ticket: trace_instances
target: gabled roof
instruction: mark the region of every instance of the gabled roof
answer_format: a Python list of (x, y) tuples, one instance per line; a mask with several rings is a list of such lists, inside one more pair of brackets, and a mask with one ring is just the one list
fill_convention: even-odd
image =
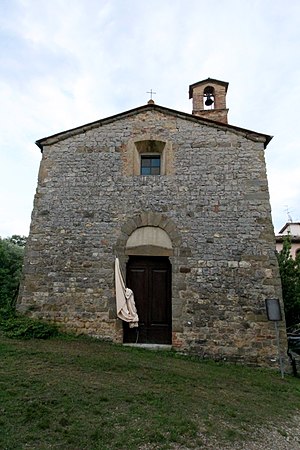
[(282, 234), (286, 229), (292, 227), (290, 226), (296, 225), (298, 229), (298, 226), (300, 226), (300, 222), (287, 222), (282, 228), (279, 232), (279, 234)]
[(210, 83), (214, 84), (218, 84), (225, 87), (225, 92), (227, 92), (228, 87), (229, 83), (223, 81), (210, 78), (207, 78), (207, 79), (200, 81), (190, 85), (189, 88), (189, 98), (192, 98), (193, 96), (193, 90), (194, 88), (204, 84)]
[(52, 144), (95, 128), (100, 127), (127, 117), (133, 116), (141, 112), (151, 111), (155, 111), (159, 112), (208, 126), (235, 132), (241, 134), (254, 141), (263, 141), (266, 149), (266, 147), (272, 138), (272, 136), (256, 132), (250, 130), (211, 120), (206, 118), (160, 106), (155, 104), (147, 104), (142, 106), (99, 120), (77, 127), (40, 139), (35, 142), (38, 147), (43, 151), (43, 146)]

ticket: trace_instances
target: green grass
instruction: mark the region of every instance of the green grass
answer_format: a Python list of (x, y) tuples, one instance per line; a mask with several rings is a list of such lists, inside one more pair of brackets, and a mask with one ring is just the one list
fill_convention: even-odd
[(0, 337), (0, 448), (4, 450), (39, 449), (85, 450), (138, 449), (171, 449), (174, 444), (181, 444), (191, 448), (202, 448), (202, 437), (215, 437), (221, 441), (234, 441), (238, 439), (247, 439), (253, 429), (273, 422), (279, 427), (300, 409), (300, 380), (289, 376), (282, 380), (277, 372), (202, 361), (181, 357), (172, 353), (158, 353), (124, 347), (87, 339), (18, 340)]

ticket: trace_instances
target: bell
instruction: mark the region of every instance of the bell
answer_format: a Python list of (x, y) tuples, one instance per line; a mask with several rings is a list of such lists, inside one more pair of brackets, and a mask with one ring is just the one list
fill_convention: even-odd
[(208, 95), (207, 93), (207, 98), (205, 102), (206, 107), (207, 106), (211, 106), (214, 102), (214, 101), (209, 93)]

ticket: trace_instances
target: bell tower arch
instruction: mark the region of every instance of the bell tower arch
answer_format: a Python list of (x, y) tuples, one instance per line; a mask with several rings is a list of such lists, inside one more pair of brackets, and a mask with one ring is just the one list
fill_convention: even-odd
[(189, 98), (192, 98), (193, 102), (193, 114), (199, 116), (212, 120), (224, 123), (228, 123), (228, 110), (226, 107), (226, 96), (228, 87), (228, 83), (223, 81), (207, 78), (207, 79), (193, 84), (189, 86)]

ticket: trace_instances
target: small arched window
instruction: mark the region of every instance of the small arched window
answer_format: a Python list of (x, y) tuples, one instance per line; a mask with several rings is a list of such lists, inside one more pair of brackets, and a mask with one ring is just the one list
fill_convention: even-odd
[(124, 168), (127, 176), (145, 176), (149, 175), (156, 176), (162, 176), (174, 174), (173, 159), (173, 149), (171, 141), (165, 141), (158, 139), (154, 139), (147, 136), (141, 136), (140, 139), (133, 140), (129, 140), (124, 155)]
[(139, 154), (140, 175), (159, 175), (164, 174), (164, 151), (166, 143), (161, 141), (155, 140), (144, 140), (135, 142), (135, 146)]
[(203, 92), (203, 109), (205, 110), (214, 108), (215, 98), (215, 91), (213, 87), (211, 86), (206, 86)]

